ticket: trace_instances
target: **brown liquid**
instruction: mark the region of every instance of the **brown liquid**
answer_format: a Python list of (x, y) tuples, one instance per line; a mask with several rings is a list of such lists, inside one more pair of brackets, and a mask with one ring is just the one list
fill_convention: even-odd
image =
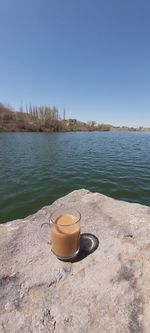
[(52, 251), (58, 256), (61, 257), (69, 257), (74, 255), (79, 248), (80, 227), (80, 225), (78, 221), (78, 218), (72, 215), (66, 214), (58, 217), (57, 218), (55, 222), (51, 227)]

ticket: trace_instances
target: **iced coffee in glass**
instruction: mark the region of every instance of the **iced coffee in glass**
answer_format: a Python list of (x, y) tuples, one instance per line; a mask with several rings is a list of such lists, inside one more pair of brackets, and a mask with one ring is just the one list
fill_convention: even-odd
[(55, 255), (60, 259), (65, 260), (74, 258), (78, 254), (80, 245), (80, 222), (81, 216), (79, 212), (77, 210), (73, 209), (68, 209), (62, 208), (64, 209), (60, 209), (53, 212), (50, 218), (50, 230), (51, 236), (52, 250)]

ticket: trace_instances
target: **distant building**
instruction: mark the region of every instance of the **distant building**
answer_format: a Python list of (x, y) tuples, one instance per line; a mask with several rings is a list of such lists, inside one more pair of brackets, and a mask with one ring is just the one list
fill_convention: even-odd
[(68, 119), (69, 123), (72, 124), (77, 123), (77, 120), (75, 119), (70, 119), (72, 118)]

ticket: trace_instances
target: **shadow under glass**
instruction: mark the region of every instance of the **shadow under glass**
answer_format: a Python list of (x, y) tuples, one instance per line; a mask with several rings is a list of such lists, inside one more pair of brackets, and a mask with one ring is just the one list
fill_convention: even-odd
[(78, 255), (74, 258), (67, 261), (73, 262), (77, 262), (82, 260), (92, 253), (97, 249), (99, 245), (99, 241), (97, 237), (94, 235), (90, 233), (84, 233), (80, 235), (80, 249)]

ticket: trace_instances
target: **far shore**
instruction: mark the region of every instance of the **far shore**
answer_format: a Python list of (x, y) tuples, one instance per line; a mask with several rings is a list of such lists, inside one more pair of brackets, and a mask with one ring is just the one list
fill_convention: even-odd
[(66, 119), (65, 109), (62, 117), (60, 116), (59, 111), (56, 107), (42, 106), (38, 107), (36, 106), (32, 106), (26, 107), (26, 111), (25, 113), (21, 107), (19, 111), (13, 111), (11, 108), (0, 103), (0, 132), (71, 132), (84, 131), (89, 132), (94, 131), (98, 131), (105, 132), (103, 131), (124, 132), (150, 132), (150, 128), (145, 128), (142, 126), (137, 127), (118, 126), (114, 126), (110, 124), (98, 123), (92, 120), (87, 122), (80, 121), (76, 119), (71, 119), (73, 118)]

